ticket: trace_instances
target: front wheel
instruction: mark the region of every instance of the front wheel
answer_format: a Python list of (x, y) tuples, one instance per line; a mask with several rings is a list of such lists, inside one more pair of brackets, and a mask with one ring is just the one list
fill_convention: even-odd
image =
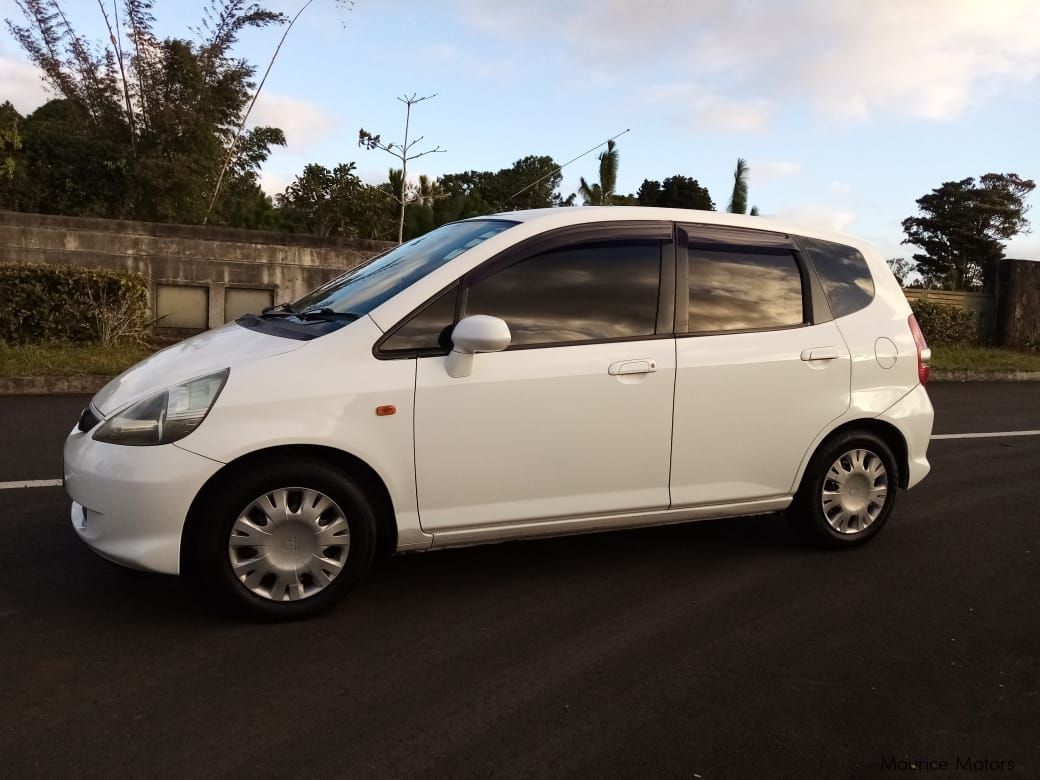
[(375, 516), (365, 493), (351, 479), (324, 462), (307, 460), (284, 465), (268, 464), (230, 480), (206, 508), (195, 542), (197, 575), (206, 591), (213, 590), (236, 611), (268, 619), (291, 619), (311, 616), (327, 609), (343, 598), (370, 568), (375, 549), (376, 533)]
[(879, 437), (868, 431), (847, 433), (826, 444), (814, 455), (803, 477), (802, 484), (788, 512), (793, 525), (814, 543), (829, 547), (849, 547), (866, 542), (880, 531), (894, 508), (898, 483), (898, 464), (889, 446)]

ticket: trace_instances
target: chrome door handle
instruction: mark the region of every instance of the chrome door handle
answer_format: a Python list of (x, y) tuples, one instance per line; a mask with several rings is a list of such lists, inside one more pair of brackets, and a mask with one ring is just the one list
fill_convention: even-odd
[(613, 376), (635, 374), (643, 374), (655, 372), (658, 368), (655, 360), (629, 360), (614, 362), (608, 368), (608, 374)]
[(801, 361), (832, 360), (839, 358), (839, 350), (835, 347), (817, 347), (803, 350), (800, 355)]

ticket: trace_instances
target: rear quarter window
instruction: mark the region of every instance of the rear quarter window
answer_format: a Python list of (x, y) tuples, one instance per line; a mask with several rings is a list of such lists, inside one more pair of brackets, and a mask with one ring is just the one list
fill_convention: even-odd
[(842, 317), (865, 308), (873, 299), (875, 291), (874, 283), (865, 259), (859, 251), (846, 245), (822, 240), (799, 237), (799, 241), (809, 254), (825, 292), (833, 317)]

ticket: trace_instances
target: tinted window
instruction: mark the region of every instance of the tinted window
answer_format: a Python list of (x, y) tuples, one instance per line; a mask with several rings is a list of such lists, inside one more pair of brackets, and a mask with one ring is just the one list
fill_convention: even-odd
[(512, 333), (512, 345), (548, 344), (648, 336), (655, 333), (660, 279), (661, 242), (620, 241), (575, 246), (542, 254), (518, 263), (474, 284), (468, 295), (467, 314), (486, 314), (499, 317), (507, 322)]
[(801, 276), (793, 255), (789, 251), (748, 248), (734, 248), (733, 252), (689, 248), (689, 332), (711, 332), (771, 328), (798, 325), (804, 321)]
[(445, 351), (451, 349), (450, 333), (454, 320), (457, 292), (457, 286), (450, 289), (415, 314), (395, 331), (380, 347), (378, 351), (385, 352), (428, 350)]
[(874, 298), (874, 284), (866, 262), (861, 253), (852, 248), (841, 244), (815, 239), (800, 238), (799, 240), (810, 254), (834, 317), (841, 317), (864, 308)]
[(500, 220), (478, 220), (448, 224), (410, 241), (341, 276), (322, 286), (292, 304), (297, 312), (325, 308), (337, 313), (365, 314), (432, 271), (473, 247), (516, 224)]

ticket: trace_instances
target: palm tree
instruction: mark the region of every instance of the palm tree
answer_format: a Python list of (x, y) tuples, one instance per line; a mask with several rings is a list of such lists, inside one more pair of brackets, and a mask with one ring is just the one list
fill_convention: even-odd
[(426, 174), (421, 174), (418, 180), (418, 186), (416, 190), (416, 201), (421, 205), (428, 206), (432, 206), (434, 201), (444, 196), (441, 186), (438, 181), (430, 179)]
[(600, 164), (599, 177), (599, 182), (589, 185), (583, 176), (580, 181), (579, 193), (583, 199), (585, 205), (612, 205), (615, 193), (619, 158), (619, 154), (614, 140), (608, 140), (607, 149), (599, 155)]
[[(389, 168), (388, 173), (388, 180), (379, 186), (378, 189), (398, 204), (398, 214), (403, 213), (406, 207), (412, 200), (414, 193), (414, 186), (405, 185), (404, 172), (401, 168)], [(399, 225), (399, 231), (403, 240), (403, 221)]]
[(390, 168), (388, 174), (388, 191), (390, 195), (402, 205), (407, 201), (407, 190), (404, 184), (404, 173), (402, 169)]
[(734, 174), (734, 185), (730, 203), (727, 210), (731, 213), (746, 214), (748, 209), (748, 187), (747, 178), (749, 171), (746, 161), (742, 158), (738, 158)]

